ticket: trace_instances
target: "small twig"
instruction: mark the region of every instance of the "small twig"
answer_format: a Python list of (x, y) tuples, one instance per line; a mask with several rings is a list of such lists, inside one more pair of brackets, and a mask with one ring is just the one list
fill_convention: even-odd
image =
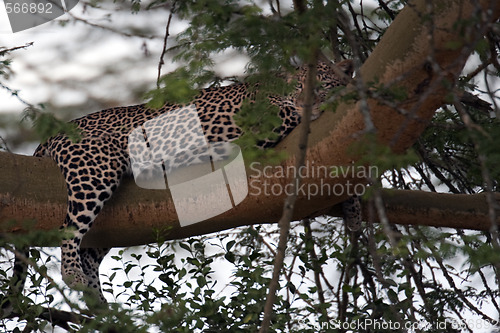
[(12, 96), (16, 98), (23, 104), (30, 108), (34, 108), (34, 106), (30, 103), (25, 100), (19, 96), (19, 92), (8, 87), (1, 83), (0, 84), (0, 88), (1, 88), (9, 92), (11, 95)]
[(129, 33), (121, 31), (121, 30), (110, 27), (97, 24), (89, 21), (89, 20), (79, 17), (75, 15), (70, 11), (64, 14), (68, 15), (76, 21), (78, 21), (90, 26), (93, 27), (109, 31), (125, 37), (137, 37), (147, 39), (154, 39), (158, 36), (139, 34), (141, 33)]
[(498, 97), (496, 96), (496, 92), (498, 92), (498, 89), (494, 87), (496, 86), (491, 87), (491, 86), (488, 79), (488, 71), (484, 71), (483, 73), (484, 77), (484, 85), (485, 83), (487, 93), (490, 98), (493, 105), (493, 110), (495, 110), (496, 117), (499, 118), (500, 116), (500, 107), (498, 104)]
[(389, 16), (392, 20), (394, 20), (396, 15), (395, 15), (394, 11), (391, 10), (384, 1), (380, 0), (378, 0), (378, 2), (381, 7)]
[(471, 72), (465, 76), (464, 81), (467, 82), (468, 82), (472, 79), (478, 74), (486, 68), (492, 63), (491, 58), (488, 60), (483, 62), (475, 69)]
[(493, 65), (497, 70), (500, 70), (500, 65), (498, 60), (498, 56), (499, 56), (495, 46), (495, 43), (492, 36), (492, 32), (490, 30), (486, 35), (487, 38), (489, 43), (491, 55), (490, 56), (487, 60), (482, 62), (477, 68), (470, 73), (465, 76), (465, 81), (467, 82), (474, 78), (474, 77), (489, 66), (489, 65)]
[(490, 113), (488, 112), (494, 111), (492, 107), (492, 104), (486, 101), (471, 93), (467, 92), (463, 92), (460, 96), (460, 92), (459, 94), (460, 98), (460, 102), (464, 103), (465, 105), (475, 107), (473, 108), (486, 112)]
[(166, 53), (167, 49), (167, 44), (168, 38), (170, 35), (170, 28), (171, 22), (177, 1), (174, 1), (171, 8), (166, 26), (165, 30), (165, 34), (164, 36), (162, 52), (160, 56), (158, 67), (157, 79), (156, 83), (158, 90), (160, 87), (160, 83), (161, 71), (162, 67), (164, 64), (164, 57)]
[(0, 138), (0, 144), (1, 142), (2, 146), (0, 146), (0, 148), (6, 149), (4, 150), (10, 153), (12, 153), (12, 151), (10, 150), (6, 141), (1, 135)]
[(493, 292), (489, 286), (485, 276), (480, 267), (478, 270), (478, 273), (482, 281), (483, 285), (485, 288), (486, 292), (490, 297), (492, 304), (495, 308), (500, 315), (500, 309), (499, 305), (496, 300), (496, 297)]
[[(324, 293), (320, 278), (322, 271), (321, 266), (318, 262), (318, 258), (316, 252), (314, 248), (314, 241), (312, 236), (311, 223), (309, 219), (305, 219), (303, 222), (305, 230), (305, 237), (307, 242), (311, 242), (311, 248), (309, 254), (314, 274), (314, 278), (315, 284), (317, 288), (318, 299), (321, 306), (321, 311), (325, 321), (329, 321), (327, 310), (326, 312)], [(307, 249), (307, 244), (306, 242), (305, 247)]]
[(276, 0), (276, 9), (273, 4), (273, 0), (269, 0), (269, 5), (272, 12), (274, 16), (281, 17), (281, 13), (280, 4), (279, 0)]
[(357, 264), (359, 252), (359, 245), (357, 241), (359, 234), (356, 234), (356, 232), (351, 232), (346, 226), (345, 228), (346, 232), (350, 242), (352, 246), (348, 252), (347, 256), (342, 269), (342, 277), (339, 281), (339, 293), (341, 294), (339, 300), (339, 313), (338, 317), (341, 322), (345, 322), (347, 319), (347, 313), (348, 305), (350, 301), (348, 291), (343, 287), (348, 285), (352, 278), (353, 280), (353, 285), (357, 285), (356, 279), (358, 274), (354, 272), (354, 269)]
[(458, 194), (462, 192), (441, 172), (439, 168), (442, 168), (451, 173), (455, 177), (460, 177), (454, 174), (451, 170), (446, 170), (445, 166), (439, 165), (433, 161), (431, 156), (429, 156), (429, 153), (424, 146), (421, 141), (417, 141), (417, 143), (415, 146), (416, 151), (420, 154), (427, 166), (433, 174), (435, 176), (444, 184), (448, 186), (448, 190), (453, 193)]
[(2, 49), (5, 47), (0, 47), (0, 56), (2, 56), (7, 53), (9, 53), (13, 51), (21, 49), (25, 49), (33, 45), (35, 43), (33, 42), (29, 42), (24, 45), (25, 46), (20, 46), (14, 47), (7, 49)]
[(468, 306), (471, 311), (479, 315), (482, 319), (487, 321), (493, 325), (499, 325), (500, 322), (490, 317), (479, 309), (478, 307), (471, 303), (464, 293), (461, 289), (457, 287), (453, 279), (450, 275), (447, 269), (439, 252), (433, 245), (433, 244), (420, 229), (416, 228), (420, 238), (424, 241), (431, 252), (434, 258), (439, 266), (444, 277), (450, 286), (454, 291), (459, 299)]
[[(485, 154), (480, 151), (480, 144), (473, 134), (474, 130), (480, 133), (490, 140), (491, 138), (484, 130), (483, 128), (473, 122), (459, 101), (456, 93), (454, 96), (454, 105), (457, 111), (460, 115), (467, 128), (471, 133), (471, 138), (477, 153), (477, 157), (480, 167), (483, 180), (485, 184), (486, 195), (486, 199), (488, 206), (488, 216), (491, 223), (490, 229), (489, 231), (491, 235), (491, 242), (495, 251), (500, 251), (500, 237), (497, 222), (497, 216), (496, 212), (497, 208), (497, 204), (493, 192), (493, 181), (487, 165), (487, 158)], [(500, 264), (496, 263), (495, 266), (497, 269), (496, 273), (497, 283), (500, 283)]]

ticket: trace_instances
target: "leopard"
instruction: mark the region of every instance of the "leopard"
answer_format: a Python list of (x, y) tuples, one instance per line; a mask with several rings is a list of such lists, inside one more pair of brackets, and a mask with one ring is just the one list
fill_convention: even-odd
[[(103, 294), (99, 277), (99, 267), (110, 248), (84, 248), (80, 246), (82, 241), (106, 203), (119, 187), (123, 179), (131, 175), (131, 162), (128, 144), (129, 136), (133, 130), (162, 115), (184, 108), (187, 104), (171, 103), (167, 102), (159, 108), (152, 108), (145, 104), (111, 108), (92, 113), (71, 121), (81, 132), (80, 141), (72, 140), (65, 134), (57, 134), (38, 146), (33, 155), (39, 157), (48, 157), (54, 160), (59, 167), (67, 186), (67, 212), (61, 228), (68, 231), (71, 236), (63, 238), (61, 245), (61, 273), (64, 281), (72, 290), (82, 286), (104, 304), (107, 302)], [(249, 83), (239, 82), (228, 85), (203, 88), (188, 104), (195, 106), (206, 142), (231, 142), (241, 137), (243, 131), (237, 124), (234, 117), (242, 108), (243, 103), (255, 97), (255, 89), (250, 89)], [(289, 78), (294, 85), (294, 91), (284, 96), (271, 95), (266, 97), (271, 105), (276, 105), (281, 124), (273, 130), (275, 135), (271, 138), (259, 141), (256, 145), (260, 149), (273, 148), (295, 128), (300, 124), (304, 111), (303, 94), (308, 67), (302, 64)], [(318, 61), (316, 68), (316, 87), (314, 91), (314, 103), (312, 119), (317, 119), (324, 110), (319, 106), (325, 102), (330, 91), (334, 88), (347, 85), (353, 75), (353, 62), (348, 59), (337, 63)], [(173, 126), (171, 130), (176, 132), (173, 149), (185, 149), (190, 135), (189, 126), (180, 115), (178, 119), (173, 119)], [(359, 221), (359, 199), (354, 197), (347, 201), (344, 208), (347, 218), (353, 221), (355, 226)], [(189, 165), (197, 162), (194, 154), (183, 156), (182, 165)]]

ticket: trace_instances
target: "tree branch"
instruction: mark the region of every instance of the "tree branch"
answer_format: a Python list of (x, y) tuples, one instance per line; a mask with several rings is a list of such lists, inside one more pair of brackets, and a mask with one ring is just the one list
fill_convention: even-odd
[[(407, 225), (415, 225), (464, 229), (488, 231), (491, 226), (489, 216), (489, 207), (485, 193), (469, 195), (470, 194), (459, 194), (437, 193), (420, 191), (406, 190), (383, 189), (381, 193), (386, 215), (389, 221), (394, 224)], [(342, 213), (341, 205), (336, 205), (323, 213), (330, 216), (340, 217)], [(363, 216), (369, 217), (371, 213), (369, 207), (368, 202), (364, 202), (363, 206)], [(500, 204), (500, 193), (494, 193), (495, 201)], [(378, 214), (372, 214), (374, 222), (380, 222)], [(497, 217), (497, 223), (500, 227), (500, 218)]]

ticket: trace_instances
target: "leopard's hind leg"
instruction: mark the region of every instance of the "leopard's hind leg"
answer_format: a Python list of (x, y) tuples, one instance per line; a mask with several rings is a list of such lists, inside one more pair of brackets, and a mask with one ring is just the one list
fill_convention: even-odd
[(99, 300), (102, 304), (107, 302), (102, 292), (102, 289), (99, 277), (99, 267), (102, 261), (110, 249), (108, 248), (82, 248), (80, 251), (81, 260), (83, 271), (87, 279), (88, 283), (88, 287), (92, 290), (98, 293)]
[(61, 270), (63, 279), (71, 288), (91, 287), (91, 293), (98, 297), (101, 301), (105, 302), (99, 283), (98, 267), (107, 251), (80, 250), (80, 246), (83, 238), (93, 225), (95, 220), (102, 209), (119, 185), (122, 176), (127, 167), (127, 160), (125, 154), (121, 149), (118, 142), (95, 139), (83, 139), (80, 143), (62, 144), (62, 148), (54, 149), (57, 153), (52, 156), (58, 163), (66, 180), (68, 193), (68, 201), (67, 214), (63, 226), (67, 233), (61, 245)]

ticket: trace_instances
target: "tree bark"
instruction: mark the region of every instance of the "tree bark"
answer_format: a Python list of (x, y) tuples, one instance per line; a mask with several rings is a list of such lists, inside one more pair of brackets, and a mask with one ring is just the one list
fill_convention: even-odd
[[(376, 142), (390, 146), (394, 153), (402, 153), (413, 144), (428, 124), (434, 113), (445, 101), (449, 88), (463, 67), (477, 37), (455, 31), (456, 23), (480, 13), (489, 14), (488, 21), (481, 21), (474, 31), (481, 31), (486, 25), (500, 17), (500, 5), (495, 1), (483, 1), (477, 4), (473, 1), (444, 0), (433, 2), (432, 25), (429, 20), (427, 1), (413, 1), (402, 11), (391, 25), (374, 51), (359, 71), (365, 83), (377, 81), (380, 85), (403, 87), (408, 97), (395, 108), (372, 98), (367, 100), (371, 119), (376, 129)], [(164, 239), (181, 238), (251, 224), (276, 222), (281, 215), (286, 186), (292, 178), (267, 172), (264, 165), (247, 167), (249, 195), (236, 207), (220, 215), (190, 226), (180, 227), (169, 191), (140, 189), (130, 178), (126, 180), (98, 217), (93, 227), (83, 240), (82, 246), (97, 247), (131, 246), (157, 241), (157, 232), (161, 233)], [(21, 232), (23, 220), (37, 220), (33, 228), (42, 229), (58, 228), (64, 219), (66, 207), (66, 191), (64, 181), (53, 160), (5, 153), (0, 153), (0, 221), (5, 232)], [(432, 225), (476, 229), (489, 229), (484, 209), (485, 200), (479, 196), (461, 196), (424, 193), (398, 192), (397, 196), (388, 195), (386, 199), (389, 216), (395, 223)], [(365, 125), (360, 102), (341, 103), (334, 112), (325, 112), (320, 119), (312, 123), (306, 163), (313, 170), (319, 171), (322, 166), (350, 166), (358, 159), (348, 150), (364, 133)], [(332, 189), (366, 183), (365, 175), (351, 174), (344, 176), (310, 174), (303, 178), (302, 187), (308, 190), (301, 193), (296, 203), (294, 219), (317, 216), (325, 213), (347, 197), (348, 193), (332, 193)], [(294, 131), (277, 148), (287, 151), (290, 157), (272, 170), (289, 170), (295, 163), (298, 131)], [(282, 189), (280, 194), (264, 195), (266, 189)], [(313, 195), (312, 189), (324, 189)], [(463, 209), (465, 203), (470, 204), (470, 209)], [(421, 196), (417, 203), (414, 196)], [(16, 225), (8, 224), (15, 219)]]

